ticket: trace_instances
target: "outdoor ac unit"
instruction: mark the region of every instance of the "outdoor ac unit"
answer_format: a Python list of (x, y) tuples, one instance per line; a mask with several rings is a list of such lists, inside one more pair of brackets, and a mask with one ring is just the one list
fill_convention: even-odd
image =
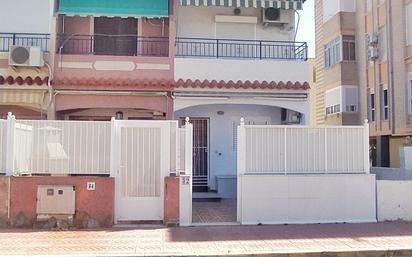
[(379, 57), (379, 52), (378, 48), (371, 46), (368, 49), (368, 60), (372, 61), (378, 59)]
[(282, 25), (289, 24), (291, 21), (291, 17), (289, 12), (285, 10), (283, 10), (276, 8), (271, 7), (269, 8), (264, 8), (262, 11), (262, 20), (263, 24), (268, 25)]
[(301, 116), (299, 112), (297, 112), (285, 109), (282, 109), (281, 112), (281, 118), (282, 124), (300, 124), (301, 120)]
[(377, 32), (373, 32), (372, 34), (368, 35), (368, 45), (371, 46), (376, 46), (378, 44), (379, 40), (379, 33)]
[(44, 62), (43, 55), (42, 51), (40, 47), (30, 47), (16, 46), (12, 46), (10, 47), (9, 58), (9, 65), (12, 66), (21, 66), (36, 67), (40, 67), (44, 66)]

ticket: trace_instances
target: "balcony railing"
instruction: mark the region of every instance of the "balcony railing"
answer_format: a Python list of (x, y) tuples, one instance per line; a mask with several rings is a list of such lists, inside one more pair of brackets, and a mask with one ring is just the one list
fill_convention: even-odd
[(225, 39), (187, 38), (176, 38), (176, 57), (220, 58), (249, 59), (267, 59), (290, 60), (297, 60), (306, 61), (308, 48), (306, 42), (280, 41), (239, 40)]
[(40, 47), (43, 52), (50, 52), (50, 34), (23, 33), (0, 33), (0, 52), (9, 52), (11, 46), (15, 45), (29, 47), (33, 46)]
[(169, 55), (169, 39), (166, 37), (141, 37), (134, 35), (102, 35), (98, 34), (92, 35), (71, 35), (61, 34), (57, 36), (57, 52), (63, 54), (95, 55), (131, 56), (152, 56), (165, 57)]

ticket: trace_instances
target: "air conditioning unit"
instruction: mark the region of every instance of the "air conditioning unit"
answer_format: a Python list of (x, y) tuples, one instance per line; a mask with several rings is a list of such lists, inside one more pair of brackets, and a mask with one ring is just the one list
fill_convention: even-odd
[(379, 39), (379, 33), (377, 32), (373, 32), (373, 33), (368, 35), (368, 45), (370, 46), (374, 46), (378, 45)]
[(379, 58), (379, 52), (378, 48), (371, 46), (368, 49), (368, 60), (373, 61)]
[(262, 9), (262, 20), (263, 24), (268, 25), (282, 25), (289, 24), (291, 21), (291, 16), (289, 11), (271, 7), (270, 8), (266, 8)]
[(285, 109), (282, 109), (281, 112), (281, 120), (282, 124), (300, 124), (301, 122), (301, 114), (298, 112), (293, 111)]
[(12, 46), (10, 47), (9, 58), (9, 65), (12, 66), (21, 66), (36, 67), (40, 67), (44, 66), (43, 52), (42, 51), (40, 47), (29, 47), (19, 46), (15, 45), (17, 46)]

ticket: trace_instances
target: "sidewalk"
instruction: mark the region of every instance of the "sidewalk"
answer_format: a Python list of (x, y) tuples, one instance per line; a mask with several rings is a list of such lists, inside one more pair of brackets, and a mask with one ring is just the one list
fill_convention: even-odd
[[(93, 231), (53, 231), (13, 230), (0, 230), (0, 256), (17, 255), (23, 256), (32, 255), (55, 256), (170, 256), (182, 255), (187, 256), (245, 255), (270, 254), (270, 256), (285, 256), (285, 253), (296, 254), (292, 256), (309, 256), (303, 253), (319, 253), (326, 252), (335, 253), (321, 256), (337, 256), (336, 253), (351, 252), (369, 252), (367, 256), (381, 256), (389, 250), (409, 250), (395, 256), (412, 256), (412, 223), (402, 223), (359, 224), (292, 225), (260, 226), (229, 226), (174, 228), (150, 228), (116, 229)], [(311, 256), (320, 256), (320, 254), (312, 254)], [(361, 256), (359, 255), (344, 255), (348, 256)]]

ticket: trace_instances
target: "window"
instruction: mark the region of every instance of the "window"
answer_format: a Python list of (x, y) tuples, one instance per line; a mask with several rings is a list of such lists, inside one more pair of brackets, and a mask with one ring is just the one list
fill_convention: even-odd
[(325, 68), (331, 67), (343, 61), (356, 61), (355, 40), (355, 36), (339, 36), (329, 43), (325, 45), (324, 50)]
[(354, 61), (356, 60), (355, 45), (355, 36), (343, 36), (342, 39), (342, 46), (343, 60), (348, 61)]
[(372, 122), (376, 121), (375, 120), (375, 109), (376, 111), (375, 102), (375, 95), (374, 93), (370, 93), (369, 96), (369, 120)]
[(411, 3), (407, 5), (405, 9), (405, 15), (406, 33), (406, 44), (408, 45), (412, 45), (412, 3)]
[(326, 115), (332, 115), (330, 114), (340, 113), (341, 111), (340, 104), (338, 104), (336, 105), (327, 107), (326, 110)]
[(331, 67), (336, 64), (340, 62), (341, 62), (341, 37), (337, 37), (336, 39), (325, 45), (324, 51), (325, 57), (324, 55), (325, 61), (325, 67)]
[(329, 115), (337, 113), (353, 113), (358, 112), (358, 93), (359, 87), (357, 86), (343, 85), (345, 86), (340, 86), (326, 91), (325, 95), (325, 99), (326, 115)]
[(387, 90), (386, 88), (382, 90), (381, 100), (382, 112), (382, 120), (388, 120), (389, 118), (389, 105), (388, 92), (388, 88)]

